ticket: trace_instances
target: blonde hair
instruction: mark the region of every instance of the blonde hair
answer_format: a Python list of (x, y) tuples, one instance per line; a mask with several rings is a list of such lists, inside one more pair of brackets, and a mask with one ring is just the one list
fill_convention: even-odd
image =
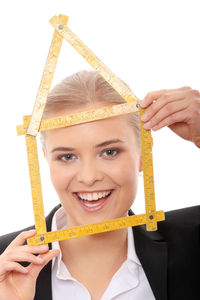
[[(43, 116), (43, 119), (47, 119), (50, 114), (54, 113), (58, 113), (65, 109), (79, 107), (83, 107), (89, 104), (102, 103), (106, 103), (105, 106), (110, 105), (125, 103), (125, 101), (104, 79), (104, 78), (94, 71), (89, 71), (83, 70), (65, 78), (51, 90), (48, 96)], [(128, 121), (133, 127), (138, 138), (138, 143), (140, 146), (140, 129), (139, 118), (138, 113), (132, 113), (127, 115), (128, 117)], [(41, 141), (44, 146), (45, 143), (45, 134), (43, 131), (41, 134)]]

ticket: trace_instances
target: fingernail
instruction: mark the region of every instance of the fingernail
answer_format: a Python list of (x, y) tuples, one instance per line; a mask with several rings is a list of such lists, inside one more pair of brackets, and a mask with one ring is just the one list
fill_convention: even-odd
[(44, 263), (44, 260), (42, 258), (38, 257), (36, 257), (36, 262), (40, 263)]
[(146, 120), (148, 116), (147, 113), (144, 113), (141, 118), (142, 121), (145, 121)]
[(141, 106), (144, 107), (145, 107), (145, 100), (142, 100), (140, 103)]
[(28, 273), (28, 270), (25, 268), (22, 269), (24, 273)]
[(58, 252), (57, 251), (56, 255), (57, 257), (60, 253), (59, 249)]
[(148, 122), (144, 124), (143, 127), (145, 129), (150, 129), (151, 127), (151, 122)]
[(50, 248), (46, 245), (41, 245), (40, 248), (40, 250), (48, 250)]
[(155, 131), (158, 129), (158, 126), (155, 126), (151, 129)]

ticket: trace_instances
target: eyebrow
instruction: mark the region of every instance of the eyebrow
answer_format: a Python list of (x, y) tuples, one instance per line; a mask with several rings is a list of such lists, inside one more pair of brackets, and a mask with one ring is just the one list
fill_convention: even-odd
[(95, 148), (99, 148), (105, 146), (116, 143), (123, 143), (125, 142), (119, 139), (111, 139), (113, 140), (109, 140), (101, 143), (95, 146)]
[[(95, 148), (99, 148), (105, 146), (116, 143), (123, 143), (125, 142), (119, 139), (113, 139), (111, 140), (105, 141), (101, 143), (96, 145)], [(52, 153), (58, 151), (75, 151), (75, 148), (67, 147), (56, 147), (58, 148), (54, 148), (51, 152)]]

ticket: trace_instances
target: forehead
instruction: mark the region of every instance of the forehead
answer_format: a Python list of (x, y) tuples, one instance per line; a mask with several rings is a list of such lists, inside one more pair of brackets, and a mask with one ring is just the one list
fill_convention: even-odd
[[(57, 144), (65, 143), (69, 144), (74, 143), (85, 143), (85, 142), (93, 144), (99, 143), (108, 139), (124, 139), (126, 142), (135, 140), (135, 133), (133, 128), (129, 124), (127, 119), (127, 115), (123, 115), (119, 116), (90, 122), (53, 130), (46, 131), (46, 142), (49, 146), (53, 146)], [(53, 117), (62, 115), (66, 115), (91, 109), (95, 109), (99, 107), (89, 106), (91, 107), (87, 107), (74, 109), (68, 109), (50, 116)], [(105, 106), (104, 104), (100, 106)]]

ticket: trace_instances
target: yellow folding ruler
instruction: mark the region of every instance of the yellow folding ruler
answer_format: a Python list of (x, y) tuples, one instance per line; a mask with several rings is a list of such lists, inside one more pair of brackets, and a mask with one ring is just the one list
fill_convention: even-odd
[[(17, 131), (18, 135), (25, 135), (30, 178), (31, 186), (35, 226), (37, 233), (34, 237), (28, 239), (28, 244), (44, 244), (56, 241), (104, 232), (115, 230), (132, 226), (136, 226), (146, 224), (146, 229), (149, 231), (157, 230), (157, 222), (165, 220), (164, 211), (156, 211), (155, 200), (153, 171), (151, 131), (144, 130), (142, 122), (140, 120), (141, 128), (142, 155), (145, 198), (145, 214), (135, 215), (106, 221), (97, 223), (80, 226), (52, 232), (47, 232), (43, 204), (36, 139), (37, 133), (41, 131), (49, 130), (97, 120), (116, 116), (133, 112), (139, 112), (140, 118), (144, 111), (140, 106), (140, 101), (126, 85), (108, 69), (90, 49), (67, 27), (68, 17), (63, 15), (53, 17), (50, 21), (55, 30), (43, 74), (33, 111), (31, 116), (25, 116), (23, 125), (17, 126)], [(53, 118), (46, 120), (42, 120), (43, 113), (61, 47), (63, 38), (67, 40), (104, 79), (122, 96), (127, 103), (103, 107), (99, 109), (86, 111), (70, 115)]]

